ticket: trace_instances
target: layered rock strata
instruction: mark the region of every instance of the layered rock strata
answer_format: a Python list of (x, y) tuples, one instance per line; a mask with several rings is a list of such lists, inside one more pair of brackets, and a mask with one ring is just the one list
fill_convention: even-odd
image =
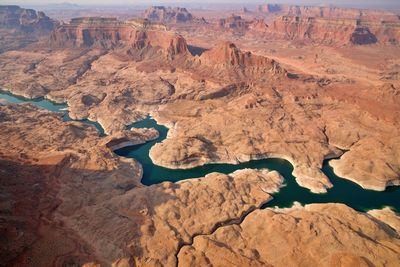
[(352, 8), (344, 8), (332, 6), (328, 7), (314, 6), (297, 6), (291, 5), (269, 4), (264, 5), (260, 5), (257, 7), (257, 11), (262, 13), (269, 14), (275, 14), (291, 16), (313, 17), (328, 18), (353, 19), (358, 19), (379, 21), (382, 20), (395, 22), (400, 20), (398, 15), (392, 12), (379, 10), (358, 9)]
[(308, 41), (330, 45), (341, 45), (354, 44), (358, 45), (373, 44), (378, 42), (386, 44), (398, 44), (400, 35), (400, 22), (393, 22), (379, 21), (379, 22), (348, 19), (322, 18), (310, 17), (288, 16), (284, 16), (275, 20), (270, 26), (269, 31), (277, 37), (281, 37), (294, 40)]
[(113, 48), (122, 45), (133, 50), (130, 52), (134, 58), (141, 58), (142, 54), (137, 54), (135, 50), (146, 50), (148, 55), (155, 54), (159, 49), (170, 57), (188, 52), (186, 42), (181, 36), (171, 32), (161, 30), (156, 23), (154, 27), (146, 21), (133, 21), (121, 22), (112, 18), (78, 18), (72, 19), (70, 23), (61, 25), (52, 32), (50, 39), (52, 46), (59, 47), (85, 47)]

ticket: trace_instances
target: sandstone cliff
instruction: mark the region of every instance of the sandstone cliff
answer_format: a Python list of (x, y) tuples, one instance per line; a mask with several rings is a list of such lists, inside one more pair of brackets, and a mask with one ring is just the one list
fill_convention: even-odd
[(294, 40), (306, 41), (331, 45), (340, 45), (355, 44), (359, 45), (372, 44), (379, 42), (382, 43), (399, 44), (400, 22), (393, 23), (383, 22), (372, 22), (350, 19), (342, 19), (328, 18), (330, 19), (311, 17), (287, 16), (283, 16), (276, 19), (271, 25), (269, 31), (274, 36)]
[(153, 6), (149, 8), (144, 12), (144, 18), (148, 19), (152, 21), (167, 23), (181, 23), (190, 22), (194, 19), (191, 13), (186, 10), (188, 9), (178, 7), (174, 8), (161, 6)]
[(203, 53), (199, 58), (199, 62), (201, 63), (201, 68), (208, 67), (209, 71), (212, 69), (214, 70), (209, 74), (224, 76), (231, 78), (232, 80), (236, 80), (239, 78), (244, 82), (246, 75), (251, 75), (253, 78), (268, 74), (271, 76), (284, 76), (286, 72), (279, 64), (279, 63), (269, 58), (252, 54), (251, 52), (246, 52), (242, 51), (234, 44), (230, 42), (223, 42), (212, 49)]
[(209, 96), (213, 95), (214, 97), (227, 95), (244, 90), (249, 83), (256, 83), (258, 79), (275, 79), (286, 78), (287, 72), (279, 63), (272, 59), (266, 57), (255, 55), (250, 52), (241, 51), (234, 43), (228, 42), (222, 42), (215, 47), (205, 52), (199, 57), (195, 57), (192, 64), (188, 65), (189, 67), (197, 78), (204, 79), (220, 83), (222, 82), (225, 85), (217, 92), (208, 89)]
[(72, 19), (70, 23), (61, 25), (52, 32), (50, 39), (51, 45), (57, 47), (82, 47), (80, 48), (96, 47), (108, 49), (123, 46), (127, 48), (129, 53), (139, 58), (150, 56), (159, 52), (166, 54), (169, 58), (180, 54), (184, 54), (188, 52), (186, 42), (180, 35), (164, 30), (157, 24), (153, 25), (145, 21), (133, 21), (121, 22), (113, 18), (78, 18)]
[(31, 44), (38, 42), (42, 37), (45, 38), (51, 30), (55, 27), (57, 23), (48, 17), (42, 12), (38, 12), (34, 10), (21, 8), (17, 6), (7, 5), (0, 5), (0, 53), (7, 51), (25, 47)]
[(354, 8), (344, 8), (332, 6), (303, 6), (276, 4), (268, 4), (264, 5), (260, 5), (257, 7), (257, 11), (262, 13), (269, 14), (275, 14), (291, 16), (315, 17), (326, 18), (356, 19), (371, 20), (378, 21), (382, 20), (394, 22), (398, 22), (400, 20), (398, 15), (392, 12), (379, 10), (356, 9)]

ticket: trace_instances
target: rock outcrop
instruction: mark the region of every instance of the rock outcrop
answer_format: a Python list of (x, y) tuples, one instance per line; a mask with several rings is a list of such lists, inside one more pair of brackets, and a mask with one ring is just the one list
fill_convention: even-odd
[(53, 29), (56, 25), (55, 21), (52, 20), (48, 17), (42, 12), (38, 12), (32, 9), (25, 9), (18, 6), (6, 5), (0, 5), (0, 28), (4, 28), (15, 29), (21, 30), (25, 32), (38, 32), (47, 33)]
[(256, 19), (249, 23), (249, 29), (253, 31), (265, 33), (268, 30), (269, 26), (265, 23), (263, 19)]
[(294, 40), (306, 41), (331, 45), (341, 45), (354, 44), (358, 45), (373, 44), (377, 42), (395, 44), (399, 43), (400, 31), (400, 22), (393, 23), (385, 22), (372, 22), (350, 19), (321, 18), (311, 17), (287, 16), (282, 16), (274, 21), (269, 29), (273, 36)]
[(270, 14), (276, 14), (290, 16), (315, 17), (321, 18), (354, 19), (358, 19), (378, 21), (383, 20), (387, 21), (396, 22), (400, 21), (399, 16), (393, 12), (378, 10), (361, 9), (349, 8), (344, 8), (332, 6), (303, 6), (276, 4), (268, 4), (264, 5), (259, 5), (256, 10), (261, 13)]
[(82, 18), (72, 19), (70, 23), (61, 25), (53, 31), (50, 38), (52, 46), (57, 47), (79, 47), (83, 48), (96, 47), (109, 49), (120, 46), (124, 46), (128, 49), (128, 53), (137, 58), (142, 58), (147, 55), (157, 54), (159, 50), (170, 57), (173, 57), (179, 54), (184, 54), (188, 52), (186, 42), (181, 36), (169, 31), (163, 30), (159, 24), (153, 24), (146, 21), (134, 21), (121, 22), (114, 18)]
[(45, 38), (49, 33), (58, 23), (48, 17), (42, 12), (38, 12), (34, 10), (21, 8), (19, 6), (7, 5), (0, 5), (0, 53), (11, 50), (22, 48), (34, 43), (37, 43), (42, 37)]
[(175, 7), (175, 8), (160, 6), (153, 6), (149, 8), (144, 12), (144, 18), (148, 19), (149, 20), (157, 22), (170, 23), (180, 23), (191, 22), (195, 19), (194, 18), (190, 12), (185, 8)]
[(219, 27), (228, 29), (236, 31), (243, 31), (247, 30), (249, 26), (249, 22), (242, 18), (241, 16), (232, 14), (230, 17), (221, 19), (218, 21), (218, 25)]
[(260, 77), (265, 75), (277, 78), (278, 77), (285, 77), (286, 71), (279, 63), (272, 59), (266, 57), (255, 55), (250, 52), (241, 51), (234, 43), (228, 42), (224, 42), (205, 52), (199, 57), (198, 62), (200, 62), (200, 73), (207, 71), (211, 77), (218, 76), (223, 77), (223, 79), (234, 81), (242, 82), (246, 80), (246, 77)]
[(224, 266), (229, 265), (233, 262), (242, 266), (360, 266), (396, 266), (400, 259), (400, 250), (399, 233), (388, 226), (384, 220), (374, 218), (364, 213), (359, 213), (344, 205), (338, 204), (311, 204), (304, 207), (296, 207), (289, 209), (274, 209), (258, 210), (248, 215), (242, 223), (221, 227), (210, 235), (202, 235), (195, 237), (192, 244), (181, 249), (178, 256), (180, 266), (199, 266), (207, 264), (215, 266)]

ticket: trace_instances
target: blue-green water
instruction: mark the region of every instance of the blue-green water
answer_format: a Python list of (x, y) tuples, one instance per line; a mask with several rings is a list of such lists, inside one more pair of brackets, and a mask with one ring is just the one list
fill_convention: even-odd
[[(67, 104), (58, 104), (43, 98), (43, 97), (35, 99), (29, 99), (22, 97), (13, 95), (7, 92), (1, 91), (0, 92), (0, 99), (3, 99), (11, 103), (30, 103), (50, 111), (57, 112), (64, 112), (64, 118), (63, 116), (64, 121), (70, 121), (72, 120), (69, 115), (67, 111), (68, 107)], [(82, 122), (93, 125), (96, 127), (99, 132), (100, 137), (105, 135), (104, 130), (98, 122), (94, 122), (87, 119), (83, 119), (85, 120), (79, 120)]]
[[(265, 207), (277, 206), (282, 207), (290, 207), (296, 201), (303, 204), (316, 203), (326, 203), (330, 202), (343, 203), (357, 210), (362, 211), (389, 206), (396, 210), (395, 211), (400, 212), (400, 187), (392, 187), (384, 192), (378, 192), (369, 190), (365, 190), (353, 182), (340, 178), (335, 175), (331, 167), (325, 162), (322, 170), (330, 179), (334, 187), (324, 194), (313, 194), (307, 189), (298, 186), (292, 174), (293, 167), (288, 161), (281, 159), (268, 159), (252, 161), (236, 165), (230, 164), (210, 164), (203, 166), (185, 170), (176, 170), (164, 168), (153, 164), (149, 156), (150, 148), (155, 144), (165, 139), (169, 130), (165, 127), (157, 124), (155, 120), (148, 118), (140, 122), (134, 124), (130, 127), (143, 128), (155, 127), (159, 132), (161, 136), (156, 140), (140, 145), (130, 147), (126, 147), (115, 151), (116, 154), (125, 157), (137, 159), (142, 165), (144, 173), (142, 179), (142, 183), (146, 185), (150, 185), (166, 181), (170, 181), (174, 182), (186, 179), (202, 177), (211, 172), (218, 172), (228, 174), (240, 169), (249, 168), (254, 169), (267, 168), (271, 170), (275, 170), (285, 177), (285, 186), (281, 189), (279, 193), (274, 194), (274, 199), (265, 205)], [(59, 112), (66, 108), (66, 105), (54, 104), (46, 99), (30, 100), (24, 99), (0, 92), (0, 97), (14, 103), (24, 103), (28, 102), (50, 110)], [(104, 135), (104, 131), (100, 125), (96, 123), (85, 120), (82, 122), (94, 124), (99, 131), (100, 135)], [(66, 112), (64, 120), (71, 120)]]

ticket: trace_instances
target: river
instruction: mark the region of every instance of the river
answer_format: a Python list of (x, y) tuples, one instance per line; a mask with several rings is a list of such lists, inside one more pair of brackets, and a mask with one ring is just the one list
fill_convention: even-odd
[[(141, 145), (127, 147), (114, 151), (117, 155), (138, 160), (143, 166), (143, 173), (142, 184), (149, 185), (160, 183), (164, 181), (170, 181), (174, 182), (191, 178), (197, 178), (213, 172), (218, 172), (227, 174), (245, 168), (258, 169), (265, 168), (278, 171), (285, 179), (285, 186), (281, 189), (279, 193), (275, 193), (273, 200), (264, 205), (264, 207), (270, 207), (277, 206), (282, 208), (292, 206), (294, 202), (298, 202), (302, 204), (317, 203), (343, 203), (359, 211), (366, 211), (372, 209), (378, 209), (387, 206), (392, 207), (396, 212), (400, 212), (400, 187), (390, 187), (385, 192), (380, 192), (369, 190), (365, 190), (358, 185), (348, 180), (339, 177), (335, 175), (332, 168), (328, 165), (328, 161), (324, 162), (322, 170), (332, 182), (334, 186), (327, 193), (321, 194), (316, 194), (312, 193), (307, 189), (298, 186), (292, 173), (293, 167), (288, 161), (281, 159), (267, 159), (251, 161), (235, 165), (231, 164), (210, 164), (190, 169), (169, 169), (153, 164), (149, 156), (149, 152), (152, 146), (159, 142), (161, 142), (167, 137), (168, 128), (158, 124), (154, 119), (148, 118), (132, 125), (129, 127), (144, 128), (148, 128), (152, 127), (158, 130), (160, 134), (159, 138)], [(15, 96), (8, 93), (0, 92), (0, 98), (12, 103), (30, 103), (54, 112), (65, 112), (64, 118), (65, 122), (71, 120), (68, 114), (66, 104), (56, 104), (48, 100), (41, 98), (42, 99), (31, 100)], [(94, 125), (98, 130), (100, 136), (104, 136), (104, 131), (99, 123), (86, 120), (82, 120), (83, 123), (88, 123)]]

